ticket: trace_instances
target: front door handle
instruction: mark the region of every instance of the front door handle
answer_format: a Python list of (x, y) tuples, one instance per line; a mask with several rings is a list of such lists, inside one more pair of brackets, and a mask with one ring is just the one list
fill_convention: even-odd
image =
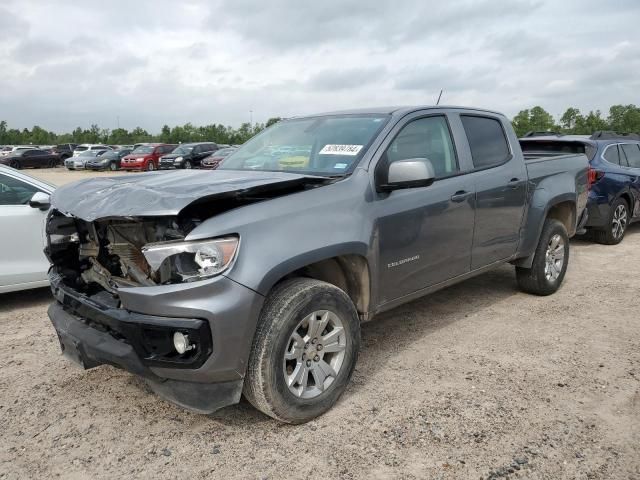
[(462, 190), (457, 192), (451, 196), (451, 201), (458, 203), (465, 201), (465, 200), (473, 193)]
[(508, 188), (513, 189), (517, 189), (520, 185), (520, 179), (518, 178), (513, 178), (509, 181), (508, 186)]

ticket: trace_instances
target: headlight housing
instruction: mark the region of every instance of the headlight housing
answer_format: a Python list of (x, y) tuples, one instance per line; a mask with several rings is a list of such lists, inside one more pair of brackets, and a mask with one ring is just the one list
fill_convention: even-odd
[(180, 163), (183, 159), (183, 157), (181, 156), (174, 158), (174, 163)]
[(190, 282), (210, 278), (220, 274), (228, 268), (234, 259), (238, 248), (239, 239), (236, 235), (207, 240), (188, 242), (168, 242), (148, 244), (142, 248), (142, 253), (152, 270), (159, 271), (162, 278), (170, 278), (182, 282)]

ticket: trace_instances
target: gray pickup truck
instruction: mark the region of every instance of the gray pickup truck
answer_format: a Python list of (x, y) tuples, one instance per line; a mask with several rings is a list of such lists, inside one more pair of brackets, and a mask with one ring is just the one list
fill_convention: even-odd
[(47, 230), (51, 287), (56, 300), (48, 310), (64, 354), (87, 369), (107, 363), (144, 377), (157, 394), (190, 410), (207, 413), (238, 402), (242, 394), (258, 409), (282, 422), (303, 423), (327, 411), (345, 390), (356, 363), (360, 341), (360, 324), (382, 312), (510, 261), (521, 290), (540, 295), (552, 294), (561, 286), (569, 258), (569, 239), (585, 220), (588, 163), (584, 154), (525, 159), (510, 123), (503, 115), (491, 111), (451, 107), (405, 107), (346, 111), (285, 120), (256, 135), (214, 171), (162, 172), (85, 180), (57, 189), (52, 198)]

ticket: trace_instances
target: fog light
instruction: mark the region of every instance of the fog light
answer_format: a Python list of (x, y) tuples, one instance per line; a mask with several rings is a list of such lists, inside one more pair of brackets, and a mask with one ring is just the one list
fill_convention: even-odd
[(195, 344), (190, 344), (188, 336), (180, 332), (175, 332), (173, 336), (174, 347), (179, 354), (183, 354), (186, 352), (195, 348)]

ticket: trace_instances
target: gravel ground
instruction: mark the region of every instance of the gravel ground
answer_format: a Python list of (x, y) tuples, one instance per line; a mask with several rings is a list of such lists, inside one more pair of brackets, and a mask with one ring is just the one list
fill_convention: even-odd
[[(338, 404), (327, 414), (303, 426), (284, 426), (257, 412), (246, 401), (210, 416), (188, 413), (157, 398), (136, 377), (107, 366), (83, 372), (63, 358), (45, 310), (51, 299), (47, 289), (0, 295), (0, 349), (6, 353), (0, 358), (0, 478), (240, 478), (255, 479), (304, 478), (473, 479), (497, 477), (543, 479), (640, 479), (640, 334), (637, 305), (640, 288), (640, 227), (633, 226), (622, 244), (613, 248), (574, 239), (569, 270), (563, 288), (554, 296), (539, 298), (517, 292), (513, 270), (507, 266), (396, 309), (363, 326), (363, 346), (352, 383)], [(42, 171), (32, 172), (49, 180), (86, 177), (88, 173), (57, 170), (52, 174)]]

